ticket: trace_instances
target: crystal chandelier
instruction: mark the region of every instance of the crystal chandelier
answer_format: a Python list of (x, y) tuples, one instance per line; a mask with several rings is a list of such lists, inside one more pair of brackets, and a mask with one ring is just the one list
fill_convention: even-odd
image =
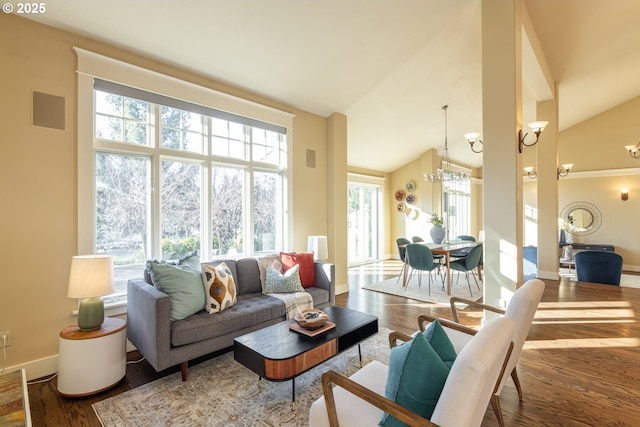
[(435, 174), (424, 173), (425, 180), (434, 183), (442, 183), (444, 187), (448, 187), (455, 183), (461, 183), (470, 180), (470, 172), (462, 170), (454, 171), (449, 156), (447, 138), (447, 113), (448, 105), (444, 105), (441, 109), (444, 111), (445, 117), (445, 131), (444, 148), (439, 168), (437, 169)]

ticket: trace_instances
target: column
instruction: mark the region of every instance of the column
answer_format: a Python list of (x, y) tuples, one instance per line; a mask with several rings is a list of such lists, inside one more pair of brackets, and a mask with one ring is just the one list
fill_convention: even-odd
[(523, 230), (522, 175), (522, 161), (518, 148), (518, 131), (521, 127), (522, 47), (521, 43), (522, 33), (521, 18), (522, 0), (482, 0), (482, 49), (483, 131), (484, 138), (483, 169), (484, 186), (483, 197), (485, 239), (484, 300), (487, 304), (504, 306), (522, 280)]
[(328, 119), (327, 141), (328, 145), (328, 190), (327, 194), (328, 224), (328, 240), (329, 260), (335, 264), (336, 284), (336, 293), (348, 292), (347, 269), (347, 239), (348, 233), (347, 222), (347, 118), (344, 114), (334, 113)]

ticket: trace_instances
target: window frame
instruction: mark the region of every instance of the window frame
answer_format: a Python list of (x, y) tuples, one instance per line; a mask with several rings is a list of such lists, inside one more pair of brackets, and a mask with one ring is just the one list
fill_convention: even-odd
[[(291, 214), (292, 199), (286, 195), (292, 191), (292, 181), (286, 177), (292, 167), (293, 125), (293, 114), (197, 85), (75, 47), (78, 60), (77, 146), (78, 154), (77, 164), (78, 254), (94, 254), (96, 245), (95, 220), (95, 180), (94, 173), (96, 152), (129, 153), (151, 158), (152, 182), (159, 182), (159, 166), (163, 159), (190, 160), (203, 166), (203, 177), (202, 206), (210, 206), (210, 174), (212, 162), (242, 165), (250, 169), (254, 167), (272, 169), (273, 165), (263, 164), (253, 165), (250, 159), (231, 162), (227, 158), (221, 159), (208, 153), (211, 142), (208, 137), (203, 154), (180, 150), (179, 157), (174, 149), (162, 148), (159, 139), (154, 147), (129, 144), (123, 150), (123, 142), (95, 139), (94, 120), (94, 81), (98, 79), (136, 88), (195, 104), (230, 112), (234, 116), (244, 116), (250, 121), (269, 123), (285, 129), (288, 155), (286, 168), (283, 172), (282, 186), (284, 194), (283, 209)], [(161, 257), (160, 195), (152, 189), (150, 257)], [(126, 298), (113, 298), (106, 296), (107, 315), (126, 313)], [(201, 247), (209, 249), (211, 232), (209, 208), (202, 215)], [(283, 245), (291, 245), (292, 233), (288, 233), (293, 224), (292, 215), (287, 215), (283, 227)], [(155, 123), (156, 139), (159, 131), (159, 123)], [(246, 238), (253, 242), (252, 230)], [(248, 210), (253, 209), (249, 199)], [(211, 252), (202, 252), (203, 257)]]

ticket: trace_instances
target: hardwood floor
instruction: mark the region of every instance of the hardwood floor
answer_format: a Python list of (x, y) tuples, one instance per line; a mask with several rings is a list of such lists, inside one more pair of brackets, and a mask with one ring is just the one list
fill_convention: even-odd
[[(640, 315), (635, 309), (640, 306), (640, 289), (564, 281), (546, 281), (547, 286), (518, 367), (519, 376), (524, 392), (524, 401), (519, 401), (513, 383), (509, 380), (500, 397), (506, 426), (640, 426)], [(374, 283), (398, 275), (401, 267), (400, 261), (384, 261), (349, 269), (350, 292), (337, 296), (337, 304), (377, 315), (381, 326), (407, 333), (417, 330), (417, 316), (425, 312), (442, 317), (451, 318), (447, 307), (359, 289), (362, 284)], [(56, 379), (28, 386), (33, 426), (101, 426), (90, 404), (178, 371), (178, 367), (157, 374), (146, 361), (128, 365), (125, 379), (114, 388), (101, 394), (83, 399), (66, 399), (59, 396), (56, 389)], [(465, 309), (461, 322), (479, 328), (481, 312)], [(499, 426), (489, 405), (483, 424), (488, 427)], [(137, 360), (141, 357), (136, 351), (128, 355), (128, 360)]]

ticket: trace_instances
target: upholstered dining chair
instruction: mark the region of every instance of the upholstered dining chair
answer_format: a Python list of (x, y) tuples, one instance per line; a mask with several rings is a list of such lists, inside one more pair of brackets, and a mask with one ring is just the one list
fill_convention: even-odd
[(396, 241), (399, 257), (400, 259), (403, 263), (402, 269), (396, 283), (397, 284), (405, 272), (406, 267), (407, 269), (407, 264), (405, 260), (406, 252), (406, 245), (410, 243), (411, 243), (411, 241), (405, 238), (397, 238)]
[[(516, 387), (519, 399), (523, 400), (523, 394), (516, 367), (522, 352), (523, 347), (528, 335), (536, 312), (545, 288), (545, 283), (538, 279), (530, 279), (514, 292), (505, 310), (504, 309), (458, 297), (451, 297), (450, 302), (454, 322), (448, 322), (442, 319), (438, 319), (444, 328), (456, 351), (459, 352), (466, 346), (470, 339), (468, 333), (464, 333), (464, 325), (460, 324), (457, 305), (459, 303), (500, 314), (514, 321), (515, 327), (512, 339), (514, 346), (507, 363), (506, 367), (499, 380), (491, 400), (492, 406), (500, 426), (504, 427), (504, 421), (502, 416), (499, 397), (509, 376), (511, 377)], [(437, 318), (426, 315), (419, 315), (418, 322), (420, 330), (424, 331), (428, 325)]]
[(515, 325), (509, 318), (498, 318), (489, 322), (475, 335), (471, 337), (467, 345), (458, 354), (447, 377), (442, 391), (429, 421), (385, 397), (385, 388), (391, 367), (373, 360), (349, 378), (332, 370), (322, 374), (323, 396), (314, 402), (310, 408), (309, 427), (367, 426), (376, 427), (380, 421), (384, 412), (410, 426), (449, 427), (480, 427), (497, 380), (503, 372), (512, 347), (511, 339)]
[(456, 240), (468, 241), (475, 242), (476, 240), (474, 236), (468, 235), (458, 235), (456, 238)]
[[(470, 284), (469, 277), (469, 272), (472, 272), (474, 279), (479, 291), (480, 289), (479, 284), (474, 272), (473, 271), (478, 268), (478, 266), (482, 258), (483, 252), (483, 244), (478, 244), (477, 246), (473, 247), (466, 257), (456, 260), (450, 262), (450, 268), (457, 271), (464, 272), (466, 277), (467, 282), (471, 296), (473, 296)], [(456, 285), (459, 279), (459, 274), (456, 280)]]
[[(436, 260), (442, 264), (444, 260), (444, 255), (438, 254), (433, 254), (434, 260)], [(419, 243), (424, 242), (424, 239), (422, 237), (418, 236), (413, 236), (412, 239), (413, 243)]]
[(623, 257), (615, 252), (601, 251), (595, 251), (590, 250), (577, 252), (574, 257), (576, 272), (578, 281), (597, 283), (612, 285), (620, 285), (623, 262)]
[[(418, 286), (421, 287), (421, 281), (423, 272), (427, 272), (429, 276), (429, 294), (430, 296), (431, 276), (431, 272), (439, 267), (441, 263), (435, 262), (433, 254), (430, 248), (425, 245), (418, 243), (411, 243), (406, 246), (406, 253), (407, 261), (412, 270), (411, 274), (413, 275), (418, 270)], [(444, 285), (444, 278), (443, 283)]]

